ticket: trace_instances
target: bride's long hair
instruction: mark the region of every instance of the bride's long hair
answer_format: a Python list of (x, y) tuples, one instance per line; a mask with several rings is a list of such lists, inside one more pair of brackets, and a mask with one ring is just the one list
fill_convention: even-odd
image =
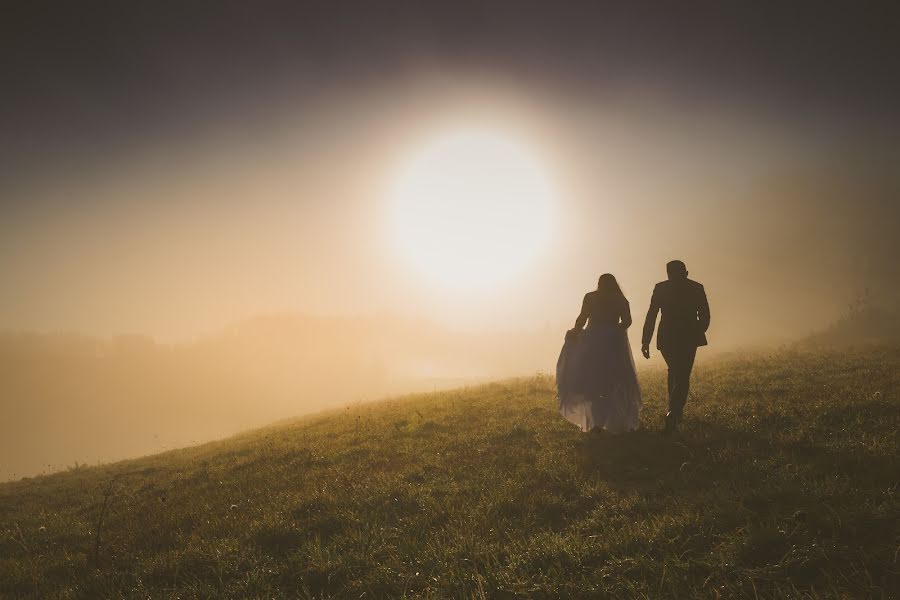
[(598, 284), (598, 295), (602, 300), (617, 303), (627, 301), (615, 277), (609, 273), (605, 273), (599, 277)]

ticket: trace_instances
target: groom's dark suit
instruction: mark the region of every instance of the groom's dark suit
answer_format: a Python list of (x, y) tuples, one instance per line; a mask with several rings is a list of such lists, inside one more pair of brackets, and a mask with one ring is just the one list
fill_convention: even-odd
[(673, 278), (659, 283), (655, 286), (643, 329), (642, 344), (650, 344), (656, 324), (657, 314), (661, 312), (661, 316), (657, 338), (657, 348), (661, 351), (668, 367), (668, 381), (669, 411), (667, 415), (667, 427), (673, 427), (680, 420), (687, 399), (691, 374), (697, 347), (707, 345), (706, 332), (710, 323), (710, 311), (703, 286), (685, 276)]

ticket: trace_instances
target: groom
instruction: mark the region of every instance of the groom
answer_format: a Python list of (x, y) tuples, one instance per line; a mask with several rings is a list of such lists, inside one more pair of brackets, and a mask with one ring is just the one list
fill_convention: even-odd
[(666, 416), (665, 433), (673, 433), (681, 418), (688, 394), (691, 373), (696, 353), (697, 347), (707, 345), (706, 332), (710, 324), (710, 313), (705, 291), (701, 284), (687, 278), (688, 272), (684, 263), (677, 259), (666, 264), (668, 279), (655, 285), (643, 330), (641, 352), (646, 359), (650, 357), (649, 345), (654, 333), (658, 311), (662, 313), (657, 340), (657, 347), (661, 352), (668, 368), (668, 412)]

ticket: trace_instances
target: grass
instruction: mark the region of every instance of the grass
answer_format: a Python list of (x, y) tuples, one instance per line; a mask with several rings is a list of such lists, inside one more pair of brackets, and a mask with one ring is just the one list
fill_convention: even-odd
[(556, 414), (552, 378), (538, 377), (362, 405), (248, 433), (224, 441), (139, 459), (0, 485), (0, 598), (303, 598), (420, 597), (443, 598), (895, 598), (900, 596), (900, 437), (900, 348), (879, 348), (855, 352), (780, 353), (720, 359), (698, 366), (683, 433), (669, 439), (660, 435), (664, 396), (664, 371), (643, 372), (644, 427), (631, 435), (582, 434)]

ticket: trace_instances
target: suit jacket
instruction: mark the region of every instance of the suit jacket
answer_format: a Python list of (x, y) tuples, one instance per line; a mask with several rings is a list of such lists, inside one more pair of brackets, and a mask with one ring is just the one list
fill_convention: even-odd
[(706, 332), (710, 324), (710, 312), (704, 288), (700, 283), (686, 278), (669, 280), (658, 283), (654, 289), (643, 329), (642, 344), (650, 344), (656, 324), (657, 314), (661, 312), (661, 316), (657, 340), (657, 349), (662, 350), (689, 348), (707, 345)]

